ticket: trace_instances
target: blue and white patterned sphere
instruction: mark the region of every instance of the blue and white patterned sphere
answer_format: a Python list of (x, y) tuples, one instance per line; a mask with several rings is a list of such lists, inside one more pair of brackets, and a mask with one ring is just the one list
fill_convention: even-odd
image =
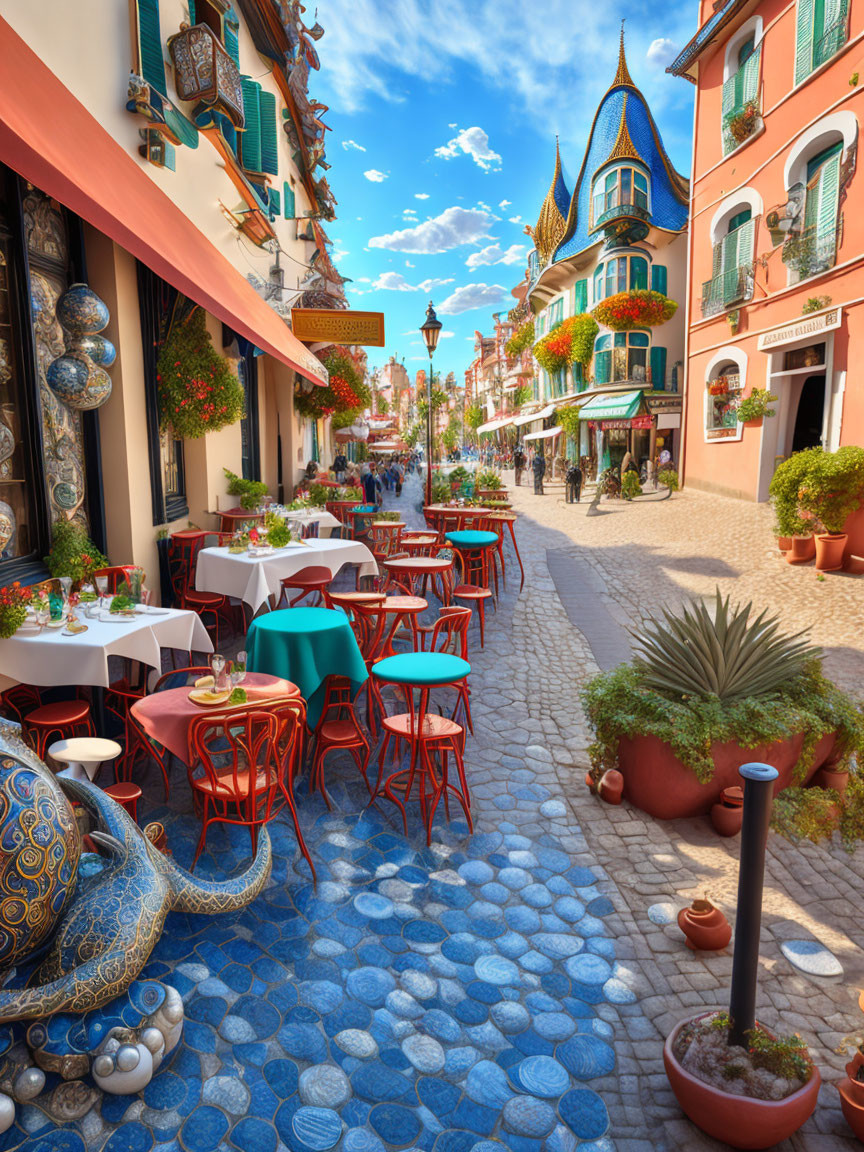
[(110, 316), (108, 308), (98, 295), (87, 284), (79, 283), (71, 285), (58, 299), (55, 308), (56, 318), (65, 330), (74, 334), (88, 334), (98, 333), (107, 326)]
[(75, 352), (68, 352), (50, 363), (46, 372), (46, 378), (49, 386), (59, 399), (68, 404), (73, 404), (76, 397), (81, 396), (86, 390), (91, 370), (91, 366), (86, 356)]

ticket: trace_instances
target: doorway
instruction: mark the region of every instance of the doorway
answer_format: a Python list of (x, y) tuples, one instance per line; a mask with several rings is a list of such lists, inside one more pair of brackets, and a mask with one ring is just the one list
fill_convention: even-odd
[(822, 440), (825, 394), (825, 374), (808, 376), (803, 385), (798, 403), (791, 448), (792, 453), (822, 445)]

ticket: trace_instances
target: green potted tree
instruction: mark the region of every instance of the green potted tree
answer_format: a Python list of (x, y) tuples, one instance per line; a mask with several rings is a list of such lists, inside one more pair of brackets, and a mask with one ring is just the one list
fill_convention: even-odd
[(848, 537), (845, 528), (847, 519), (864, 504), (864, 447), (845, 446), (832, 453), (817, 450), (810, 460), (798, 493), (799, 506), (824, 530), (816, 535), (816, 568), (821, 571), (842, 570)]
[(781, 550), (785, 552), (787, 562), (794, 564), (809, 562), (815, 554), (812, 521), (801, 514), (798, 495), (813, 456), (821, 451), (820, 447), (795, 453), (778, 466), (770, 483), (769, 491), (775, 518), (774, 532)]

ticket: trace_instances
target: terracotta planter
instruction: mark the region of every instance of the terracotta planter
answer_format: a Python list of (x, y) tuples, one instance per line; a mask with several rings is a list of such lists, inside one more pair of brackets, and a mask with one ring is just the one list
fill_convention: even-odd
[(858, 1087), (864, 1088), (864, 1085), (856, 1085), (846, 1077), (838, 1085), (841, 1107), (845, 1119), (855, 1135), (860, 1141), (864, 1142), (864, 1099), (859, 1099), (857, 1092)]
[(608, 769), (601, 778), (597, 789), (599, 796), (607, 803), (617, 805), (622, 801), (624, 782), (622, 774), (614, 769)]
[(809, 1082), (795, 1093), (781, 1101), (766, 1101), (728, 1094), (701, 1081), (682, 1068), (674, 1055), (674, 1044), (681, 1029), (688, 1021), (681, 1021), (671, 1032), (664, 1047), (664, 1063), (668, 1079), (679, 1104), (688, 1117), (704, 1132), (736, 1149), (752, 1150), (769, 1148), (790, 1136), (800, 1128), (813, 1112), (816, 1106), (820, 1082), (819, 1070), (814, 1066)]
[(739, 804), (733, 805), (727, 805), (721, 801), (711, 807), (710, 815), (713, 826), (720, 836), (731, 837), (740, 832), (743, 820), (743, 806)]
[(732, 934), (732, 928), (723, 913), (708, 900), (695, 900), (689, 908), (682, 909), (678, 915), (678, 924), (686, 938), (687, 946), (693, 950), (716, 951), (723, 949), (729, 944)]
[(785, 553), (792, 549), (792, 537), (777, 537), (777, 544), (780, 551)]
[(864, 1061), (864, 1057), (860, 1052), (856, 1052), (851, 1061), (847, 1064), (845, 1069), (847, 1078), (840, 1087), (845, 1088), (845, 1093), (855, 1105), (864, 1108), (864, 1080), (859, 1080), (858, 1075)]
[(743, 424), (744, 427), (753, 428), (758, 428), (762, 426), (763, 422), (763, 418), (761, 417), (756, 419), (744, 421)]
[(815, 538), (816, 569), (820, 571), (834, 571), (841, 570), (844, 565), (844, 554), (848, 538), (846, 533), (838, 534), (819, 534)]
[(786, 556), (787, 562), (791, 564), (799, 564), (808, 562), (815, 556), (815, 542), (813, 536), (793, 536), (791, 539), (791, 547)]
[(818, 787), (826, 789), (832, 789), (841, 795), (845, 792), (849, 781), (849, 775), (848, 771), (835, 770), (827, 766), (820, 769), (813, 778), (812, 784)]
[(853, 574), (864, 574), (864, 557), (855, 555), (850, 555), (847, 561), (847, 571)]
[[(714, 803), (718, 803), (723, 789), (737, 784), (741, 764), (757, 761), (767, 763), (778, 769), (779, 776), (774, 785), (775, 795), (792, 783), (793, 770), (803, 745), (803, 737), (799, 735), (776, 743), (755, 748), (743, 748), (733, 741), (712, 745), (712, 756), (715, 767), (713, 778), (704, 784), (700, 782), (693, 771), (680, 762), (668, 744), (653, 736), (641, 736), (620, 739), (618, 749), (618, 766), (624, 778), (624, 798), (648, 814), (663, 820), (708, 813)], [(815, 746), (812, 760), (801, 782), (808, 783), (819, 768), (830, 762), (837, 738), (831, 733), (821, 738)]]

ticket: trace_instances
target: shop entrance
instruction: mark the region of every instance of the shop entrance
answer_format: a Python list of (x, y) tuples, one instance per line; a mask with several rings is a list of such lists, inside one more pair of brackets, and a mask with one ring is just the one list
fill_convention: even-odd
[(798, 402), (791, 447), (793, 453), (809, 448), (820, 446), (822, 442), (823, 420), (825, 397), (825, 375), (821, 374), (807, 377), (803, 385)]

